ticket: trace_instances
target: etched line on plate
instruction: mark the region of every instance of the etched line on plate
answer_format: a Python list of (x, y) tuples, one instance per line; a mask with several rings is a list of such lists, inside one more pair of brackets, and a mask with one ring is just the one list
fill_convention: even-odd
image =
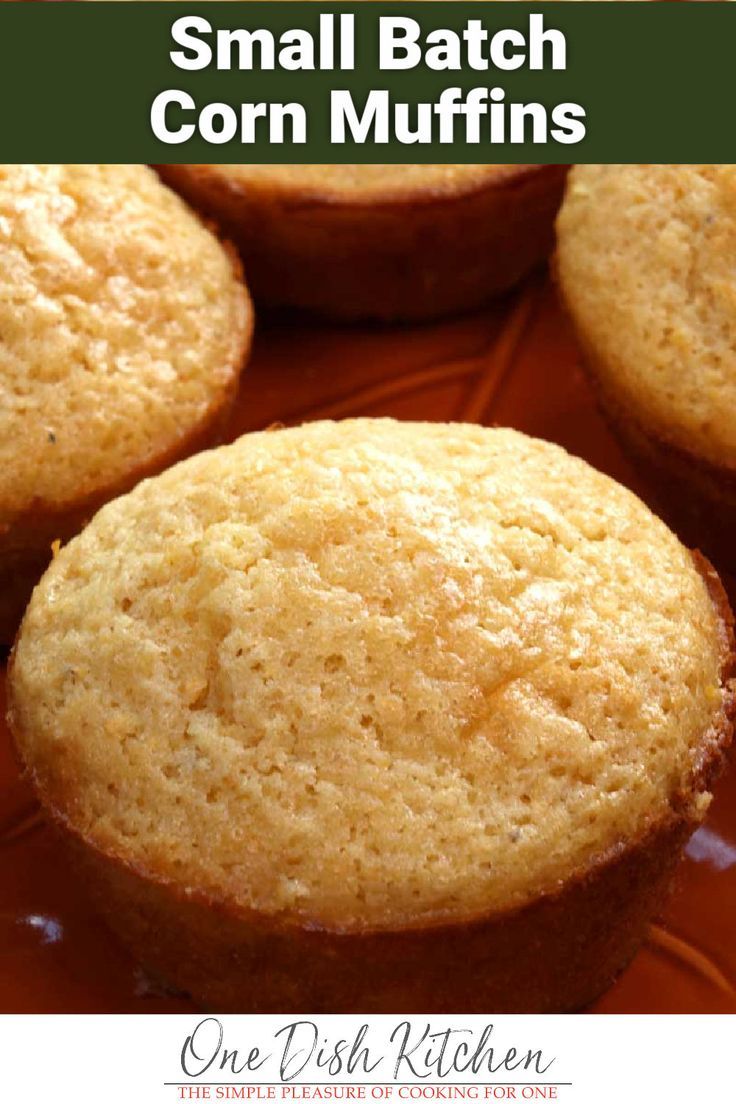
[(709, 981), (721, 991), (732, 997), (736, 997), (736, 990), (730, 980), (714, 962), (703, 952), (684, 939), (657, 925), (650, 925), (648, 942), (658, 950), (675, 958), (687, 967)]
[(38, 802), (33, 799), (28, 799), (20, 808), (16, 808), (0, 822), (0, 843), (11, 843), (39, 828), (43, 822), (43, 815)]
[(314, 408), (305, 409), (289, 416), (290, 421), (297, 422), (305, 418), (337, 418), (353, 414), (366, 407), (422, 391), (436, 383), (450, 382), (470, 376), (477, 372), (478, 364), (477, 359), (418, 370), (412, 373), (367, 386), (348, 396)]
[(540, 299), (541, 285), (538, 280), (525, 287), (509, 315), (493, 347), (476, 386), (472, 389), (458, 416), (461, 421), (483, 423), (488, 414), (502, 384), (513, 364), (521, 341), (530, 323)]

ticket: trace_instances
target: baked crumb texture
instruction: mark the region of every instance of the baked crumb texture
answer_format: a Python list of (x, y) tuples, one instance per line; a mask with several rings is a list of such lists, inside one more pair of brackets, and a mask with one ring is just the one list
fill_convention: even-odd
[(27, 590), (20, 580), (30, 568), (31, 584), (42, 570), (55, 537), (68, 537), (101, 501), (172, 460), (181, 458), (211, 430), (232, 396), (250, 338), (251, 309), (233, 258), (185, 205), (144, 166), (68, 165), (0, 165), (0, 572), (3, 594)]
[(736, 471), (736, 273), (736, 165), (586, 165), (573, 168), (558, 223), (557, 269), (564, 298), (572, 317), (595, 354), (595, 369), (602, 385), (630, 408), (635, 418), (666, 444), (694, 453), (705, 461)]
[(60, 551), (34, 594), (16, 645), (11, 676), (12, 720), (20, 750), (47, 808), (77, 836), (150, 882), (165, 883), (237, 916), (335, 932), (396, 931), (504, 914), (554, 894), (674, 821), (693, 827), (708, 808), (707, 771), (726, 737), (725, 630), (702, 575), (675, 536), (631, 493), (555, 446), (509, 430), (358, 419), (254, 434), (184, 462), (104, 507), (83, 533)]
[(305, 199), (331, 200), (338, 203), (353, 200), (365, 202), (384, 201), (408, 197), (419, 201), (448, 194), (453, 194), (495, 181), (515, 178), (518, 168), (514, 165), (357, 164), (321, 165), (250, 164), (246, 165), (221, 164), (206, 166), (234, 182), (239, 182), (255, 190), (262, 189), (270, 193), (301, 193)]
[(557, 272), (563, 299), (574, 323), (588, 373), (607, 417), (644, 478), (657, 508), (671, 520), (687, 543), (705, 550), (721, 569), (736, 571), (736, 424), (730, 414), (736, 397), (736, 281), (732, 261), (736, 247), (736, 166), (581, 166), (575, 168), (558, 224)]

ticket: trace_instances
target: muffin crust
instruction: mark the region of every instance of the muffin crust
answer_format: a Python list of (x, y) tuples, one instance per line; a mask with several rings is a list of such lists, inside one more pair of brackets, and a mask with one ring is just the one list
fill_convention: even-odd
[[(728, 608), (714, 579), (630, 493), (557, 448), (507, 430), (356, 420), (246, 436), (231, 446), (193, 458), (104, 508), (85, 532), (58, 555), (30, 604), (13, 658), (11, 717), (19, 748), (45, 804), (74, 841), (111, 921), (133, 948), (167, 976), (225, 1007), (357, 1009), (366, 997), (360, 971), (370, 963), (373, 1009), (420, 1007), (434, 973), (419, 981), (408, 964), (429, 949), (444, 967), (474, 947), (479, 998), (517, 1009), (574, 1007), (597, 994), (633, 952), (683, 842), (707, 809), (709, 782), (728, 738), (732, 699)], [(534, 977), (526, 941), (547, 927), (558, 933), (547, 972)], [(248, 976), (267, 949), (280, 957), (273, 990), (248, 992)], [(310, 963), (294, 976), (287, 964), (309, 947)], [(444, 1007), (462, 1007), (463, 995), (450, 986)], [(513, 967), (491, 948), (515, 949)], [(166, 917), (166, 941), (154, 934)]]
[(25, 575), (34, 583), (48, 559), (52, 540), (69, 537), (100, 502), (212, 438), (232, 398), (250, 338), (252, 315), (236, 262), (193, 214), (143, 166), (8, 165), (0, 167), (0, 574), (3, 596), (0, 623), (6, 637), (28, 591)]
[(730, 414), (736, 395), (736, 287), (732, 259), (736, 245), (736, 167), (727, 165), (576, 166), (558, 222), (557, 274), (563, 299), (575, 327), (586, 367), (605, 413), (622, 443), (637, 464), (660, 508), (670, 517), (686, 541), (706, 550), (718, 564), (732, 571), (736, 566), (736, 430)]
[(649, 429), (671, 445), (696, 453), (706, 461), (736, 469), (736, 422), (731, 414), (736, 402), (736, 278), (732, 259), (736, 253), (736, 165), (590, 165), (574, 167), (558, 222), (559, 242), (556, 266), (565, 301), (575, 321), (594, 346), (602, 385), (615, 391)]

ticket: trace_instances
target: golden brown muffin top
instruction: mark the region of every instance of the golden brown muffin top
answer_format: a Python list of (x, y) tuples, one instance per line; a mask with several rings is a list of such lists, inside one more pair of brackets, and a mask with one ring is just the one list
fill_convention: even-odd
[(268, 915), (335, 928), (386, 927), (455, 919), (520, 905), (566, 880), (668, 817), (675, 798), (698, 817), (709, 799), (688, 788), (723, 705), (720, 622), (687, 550), (631, 493), (557, 447), (509, 430), (362, 419), (246, 435), (232, 445), (187, 460), (103, 508), (84, 532), (61, 551), (34, 594), (16, 648), (12, 677), (12, 715), (20, 750), (46, 802), (92, 843), (159, 877)]
[(573, 168), (558, 223), (558, 270), (563, 295), (584, 342), (590, 346), (593, 369), (647, 431), (720, 465), (736, 466), (736, 165), (587, 165)]
[(177, 447), (221, 405), (239, 370), (251, 312), (231, 259), (217, 240), (151, 170), (140, 165), (0, 165), (0, 527), (28, 509), (60, 508), (115, 485)]
[(384, 202), (409, 200), (420, 201), (459, 194), (506, 181), (529, 172), (540, 171), (538, 166), (510, 165), (357, 164), (264, 165), (260, 164), (236, 165), (188, 166), (196, 173), (203, 175), (209, 172), (245, 189), (271, 193), (277, 198), (296, 201), (303, 199), (324, 200), (331, 203)]

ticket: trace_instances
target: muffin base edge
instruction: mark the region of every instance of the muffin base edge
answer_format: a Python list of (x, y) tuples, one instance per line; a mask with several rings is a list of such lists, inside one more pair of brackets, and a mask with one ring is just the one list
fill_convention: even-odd
[(294, 308), (345, 321), (372, 319), (383, 321), (420, 320), (471, 310), (511, 287), (541, 262), (551, 250), (553, 221), (560, 202), (568, 165), (518, 166), (518, 172), (491, 182), (443, 193), (369, 200), (338, 202), (332, 197), (271, 196), (219, 176), (205, 166), (157, 165), (161, 178), (207, 217), (213, 219), (242, 251), (249, 285), (257, 302), (268, 308)]
[[(86, 839), (60, 810), (48, 809), (99, 912), (131, 953), (155, 976), (192, 995), (201, 1006), (223, 1012), (556, 1012), (580, 1009), (600, 995), (626, 966), (644, 939), (647, 923), (663, 902), (683, 845), (700, 820), (696, 797), (709, 787), (723, 766), (736, 712), (736, 657), (731, 609), (717, 573), (698, 552), (693, 560), (707, 587), (720, 627), (724, 700), (716, 722), (703, 737), (686, 787), (672, 795), (669, 810), (638, 839), (617, 846), (556, 890), (523, 907), (504, 913), (400, 930), (333, 932), (238, 910), (189, 886), (173, 885)], [(9, 681), (9, 722), (15, 735), (20, 730)]]

